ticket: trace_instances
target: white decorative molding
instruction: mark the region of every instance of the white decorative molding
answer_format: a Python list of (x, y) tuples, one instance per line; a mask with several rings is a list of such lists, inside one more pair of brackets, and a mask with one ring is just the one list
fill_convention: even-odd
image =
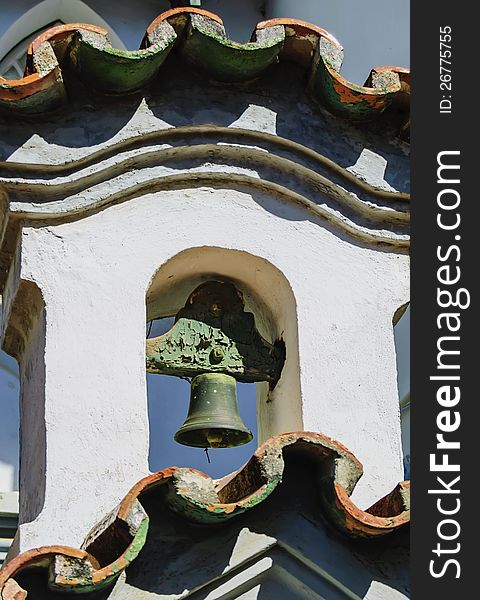
[(287, 200), (301, 205), (309, 212), (358, 239), (370, 244), (383, 244), (399, 248), (408, 248), (409, 196), (403, 193), (382, 190), (356, 177), (333, 161), (301, 144), (272, 134), (236, 128), (208, 126), (192, 126), (156, 131), (122, 140), (61, 165), (4, 163), (0, 167), (4, 174), (0, 179), (0, 185), (8, 194), (12, 218), (28, 218), (46, 222), (61, 219), (76, 219), (114, 204), (155, 191), (184, 187), (236, 185), (266, 190)]

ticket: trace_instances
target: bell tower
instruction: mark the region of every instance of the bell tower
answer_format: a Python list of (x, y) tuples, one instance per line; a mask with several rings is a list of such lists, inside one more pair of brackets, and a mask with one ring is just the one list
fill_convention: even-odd
[[(31, 79), (0, 93), (0, 109), (10, 118), (12, 154), (1, 165), (3, 346), (20, 364), (21, 394), (20, 526), (0, 583), (4, 590), (29, 589), (32, 558), (50, 569), (46, 590), (111, 594), (111, 598), (177, 597), (186, 590), (213, 589), (221, 579), (240, 598), (243, 588), (233, 574), (255, 565), (255, 576), (269, 589), (289, 589), (289, 598), (301, 598), (305, 586), (322, 598), (366, 597), (367, 590), (385, 586), (388, 598), (407, 598), (405, 559), (394, 560), (392, 546), (368, 546), (362, 559), (340, 541), (329, 542), (330, 528), (343, 539), (400, 536), (409, 519), (408, 486), (403, 475), (393, 322), (409, 298), (408, 71), (393, 67), (374, 69), (364, 87), (349, 83), (339, 74), (343, 50), (335, 38), (318, 27), (290, 18), (259, 22), (248, 44), (227, 39), (220, 17), (197, 8), (182, 7), (162, 13), (149, 25), (139, 51), (115, 50), (101, 28), (80, 24), (56, 26), (31, 44)], [(193, 469), (173, 467), (153, 474), (149, 471), (146, 372), (187, 377), (191, 383), (190, 411), (174, 438), (180, 445), (228, 450), (253, 436), (237, 414), (236, 382), (257, 382), (258, 448), (246, 466), (216, 482)], [(183, 573), (166, 542), (173, 539), (189, 566), (208, 555), (212, 561), (202, 570)], [(145, 340), (146, 321), (175, 315), (173, 327), (161, 336)], [(41, 128), (31, 115), (48, 114)], [(156, 560), (164, 565), (160, 574), (150, 568)]]

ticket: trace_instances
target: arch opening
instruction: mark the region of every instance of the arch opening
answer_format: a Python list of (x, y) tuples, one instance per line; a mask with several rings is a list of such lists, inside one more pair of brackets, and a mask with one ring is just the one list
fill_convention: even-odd
[(400, 419), (402, 442), (404, 473), (404, 479), (410, 479), (410, 304), (408, 303), (398, 309), (395, 314), (393, 319), (395, 348), (397, 369), (397, 381), (400, 409)]
[(19, 447), (19, 369), (15, 359), (1, 350), (0, 355), (0, 392), (2, 417), (0, 421), (0, 493), (18, 491)]
[(245, 311), (254, 314), (255, 325), (262, 337), (271, 345), (282, 338), (286, 347), (286, 357), (279, 381), (274, 387), (265, 382), (253, 383), (237, 383), (237, 395), (240, 417), (254, 436), (251, 442), (235, 448), (209, 449), (210, 462), (202, 449), (181, 446), (173, 441), (173, 434), (182, 424), (187, 414), (190, 396), (190, 381), (166, 375), (147, 374), (147, 388), (150, 441), (149, 462), (151, 471), (174, 465), (195, 467), (215, 478), (237, 469), (249, 459), (257, 447), (270, 436), (280, 432), (302, 429), (296, 309), (293, 293), (284, 275), (268, 261), (242, 251), (208, 247), (186, 249), (167, 261), (153, 276), (146, 297), (147, 337), (155, 337), (169, 330), (173, 322), (173, 317), (184, 305), (191, 292), (205, 281), (218, 280), (232, 283), (242, 296)]
[[(86, 23), (102, 27), (108, 31), (108, 35), (113, 46), (119, 49), (125, 49), (125, 45), (111, 26), (93, 9), (81, 0), (70, 0), (66, 1), (52, 0), (44, 0), (32, 7), (15, 20), (0, 38), (0, 75), (8, 79), (22, 77), (17, 73), (20, 67), (23, 71), (24, 64), (21, 49), (25, 53), (29, 43), (39, 34), (50, 26), (61, 24), (76, 23)], [(3, 73), (8, 71), (5, 59), (14, 57), (19, 67), (7, 75)]]

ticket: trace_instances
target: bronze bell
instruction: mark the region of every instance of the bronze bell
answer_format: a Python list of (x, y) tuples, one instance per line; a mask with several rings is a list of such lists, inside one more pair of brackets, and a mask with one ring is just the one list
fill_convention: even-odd
[(236, 395), (236, 379), (230, 375), (213, 373), (204, 373), (194, 377), (191, 382), (191, 395), (188, 415), (184, 423), (175, 435), (175, 441), (184, 445), (203, 448), (225, 448), (237, 446), (247, 443), (252, 440), (253, 435), (246, 427), (239, 416)]

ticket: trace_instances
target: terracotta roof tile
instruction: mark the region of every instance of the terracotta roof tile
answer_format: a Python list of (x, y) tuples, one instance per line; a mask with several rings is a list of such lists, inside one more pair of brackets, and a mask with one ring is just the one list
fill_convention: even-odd
[(216, 15), (201, 9), (184, 7), (170, 10), (158, 16), (148, 27), (140, 49), (133, 51), (118, 50), (111, 47), (104, 29), (90, 25), (78, 23), (53, 27), (40, 35), (29, 47), (25, 77), (16, 81), (0, 78), (0, 110), (36, 114), (50, 111), (67, 101), (62, 71), (71, 68), (85, 84), (105, 93), (125, 94), (142, 88), (158, 76), (162, 63), (173, 49), (183, 60), (203, 71), (213, 80), (231, 82), (248, 81), (259, 76), (271, 65), (280, 61), (293, 61), (307, 71), (309, 91), (332, 113), (354, 121), (371, 120), (390, 110), (404, 113), (404, 122), (408, 121), (409, 89), (409, 70), (398, 67), (381, 67), (374, 69), (364, 86), (349, 82), (339, 73), (343, 56), (343, 49), (337, 40), (324, 29), (300, 20), (292, 19), (274, 19), (258, 23), (250, 42), (239, 43), (229, 39), (226, 35), (222, 20)]
[(206, 475), (193, 469), (172, 467), (146, 477), (134, 486), (115, 510), (111, 513), (88, 534), (81, 550), (60, 546), (49, 546), (27, 551), (8, 562), (0, 572), (0, 590), (3, 600), (16, 600), (25, 598), (25, 592), (14, 578), (32, 568), (43, 567), (49, 572), (49, 589), (73, 593), (93, 591), (113, 583), (124, 569), (137, 557), (146, 540), (149, 524), (149, 518), (141, 505), (143, 494), (163, 492), (158, 501), (166, 502), (169, 508), (189, 521), (207, 526), (224, 522), (244, 513), (265, 501), (287, 475), (284, 464), (292, 457), (303, 460), (314, 469), (321, 468), (322, 475), (319, 479), (319, 509), (328, 523), (341, 534), (350, 538), (376, 538), (393, 532), (409, 524), (409, 482), (402, 482), (389, 494), (366, 511), (360, 509), (349, 499), (362, 472), (362, 465), (343, 445), (318, 433), (298, 432), (275, 436), (259, 447), (250, 460), (242, 469), (216, 482)]

